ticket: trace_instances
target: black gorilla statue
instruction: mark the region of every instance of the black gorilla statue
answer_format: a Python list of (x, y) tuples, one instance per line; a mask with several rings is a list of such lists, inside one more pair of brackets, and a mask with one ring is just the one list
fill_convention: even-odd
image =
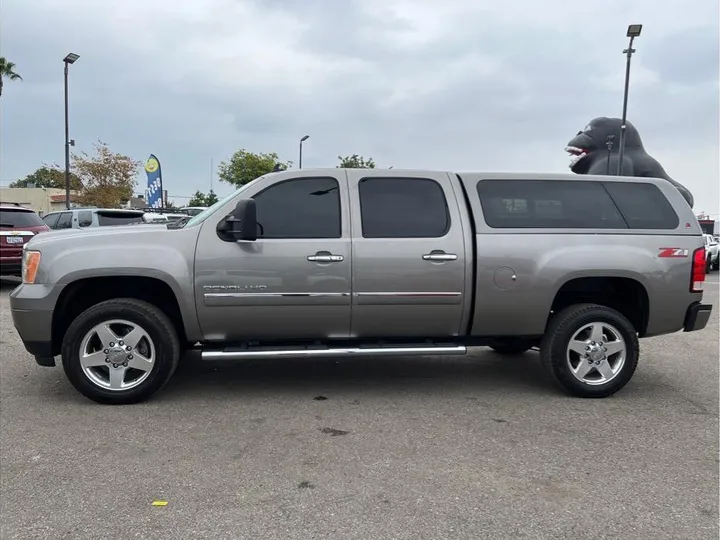
[[(575, 174), (617, 175), (621, 124), (621, 119), (617, 118), (599, 117), (590, 121), (586, 128), (569, 141), (565, 150), (574, 156), (570, 168)], [(675, 185), (692, 209), (694, 203), (694, 199), (690, 191), (681, 184), (670, 177), (659, 163), (645, 151), (641, 139), (637, 130), (630, 122), (626, 122), (625, 146), (622, 176), (648, 177), (663, 178)]]

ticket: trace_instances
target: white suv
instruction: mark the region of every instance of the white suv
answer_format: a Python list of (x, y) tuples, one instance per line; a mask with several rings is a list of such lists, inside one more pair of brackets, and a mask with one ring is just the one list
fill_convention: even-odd
[(717, 240), (710, 234), (704, 234), (706, 253), (706, 273), (708, 273), (712, 270), (718, 270), (720, 264), (719, 255), (720, 249)]

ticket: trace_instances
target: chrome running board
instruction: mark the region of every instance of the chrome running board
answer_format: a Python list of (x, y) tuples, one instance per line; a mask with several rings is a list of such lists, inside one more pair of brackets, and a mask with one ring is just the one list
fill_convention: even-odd
[(316, 348), (300, 348), (296, 349), (284, 348), (274, 348), (207, 350), (201, 351), (201, 358), (206, 361), (223, 360), (232, 360), (278, 358), (326, 357), (349, 356), (407, 356), (430, 355), (465, 355), (468, 347), (462, 345), (454, 346), (442, 346), (421, 346), (405, 347), (401, 346)]

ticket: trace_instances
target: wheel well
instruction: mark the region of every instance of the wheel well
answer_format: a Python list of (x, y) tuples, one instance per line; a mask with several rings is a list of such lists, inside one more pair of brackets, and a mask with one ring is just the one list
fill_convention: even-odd
[(117, 276), (115, 277), (102, 277), (82, 279), (71, 283), (65, 287), (60, 296), (53, 314), (52, 329), (52, 346), (54, 355), (60, 354), (60, 350), (63, 338), (68, 328), (74, 319), (84, 311), (97, 303), (115, 298), (133, 298), (146, 301), (158, 307), (169, 317), (176, 329), (181, 343), (186, 343), (186, 339), (181, 312), (174, 292), (168, 284), (159, 279), (141, 276)]
[(581, 303), (594, 303), (615, 309), (627, 317), (641, 337), (646, 333), (649, 309), (649, 301), (647, 292), (641, 283), (631, 278), (615, 277), (587, 277), (574, 279), (565, 283), (557, 293), (554, 299), (548, 321), (552, 316), (568, 306)]

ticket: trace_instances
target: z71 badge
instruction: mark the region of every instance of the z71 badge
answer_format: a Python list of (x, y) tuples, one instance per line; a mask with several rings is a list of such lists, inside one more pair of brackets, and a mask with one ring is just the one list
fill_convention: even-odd
[(685, 258), (689, 256), (689, 250), (681, 248), (659, 248), (660, 252), (658, 256), (662, 258)]

